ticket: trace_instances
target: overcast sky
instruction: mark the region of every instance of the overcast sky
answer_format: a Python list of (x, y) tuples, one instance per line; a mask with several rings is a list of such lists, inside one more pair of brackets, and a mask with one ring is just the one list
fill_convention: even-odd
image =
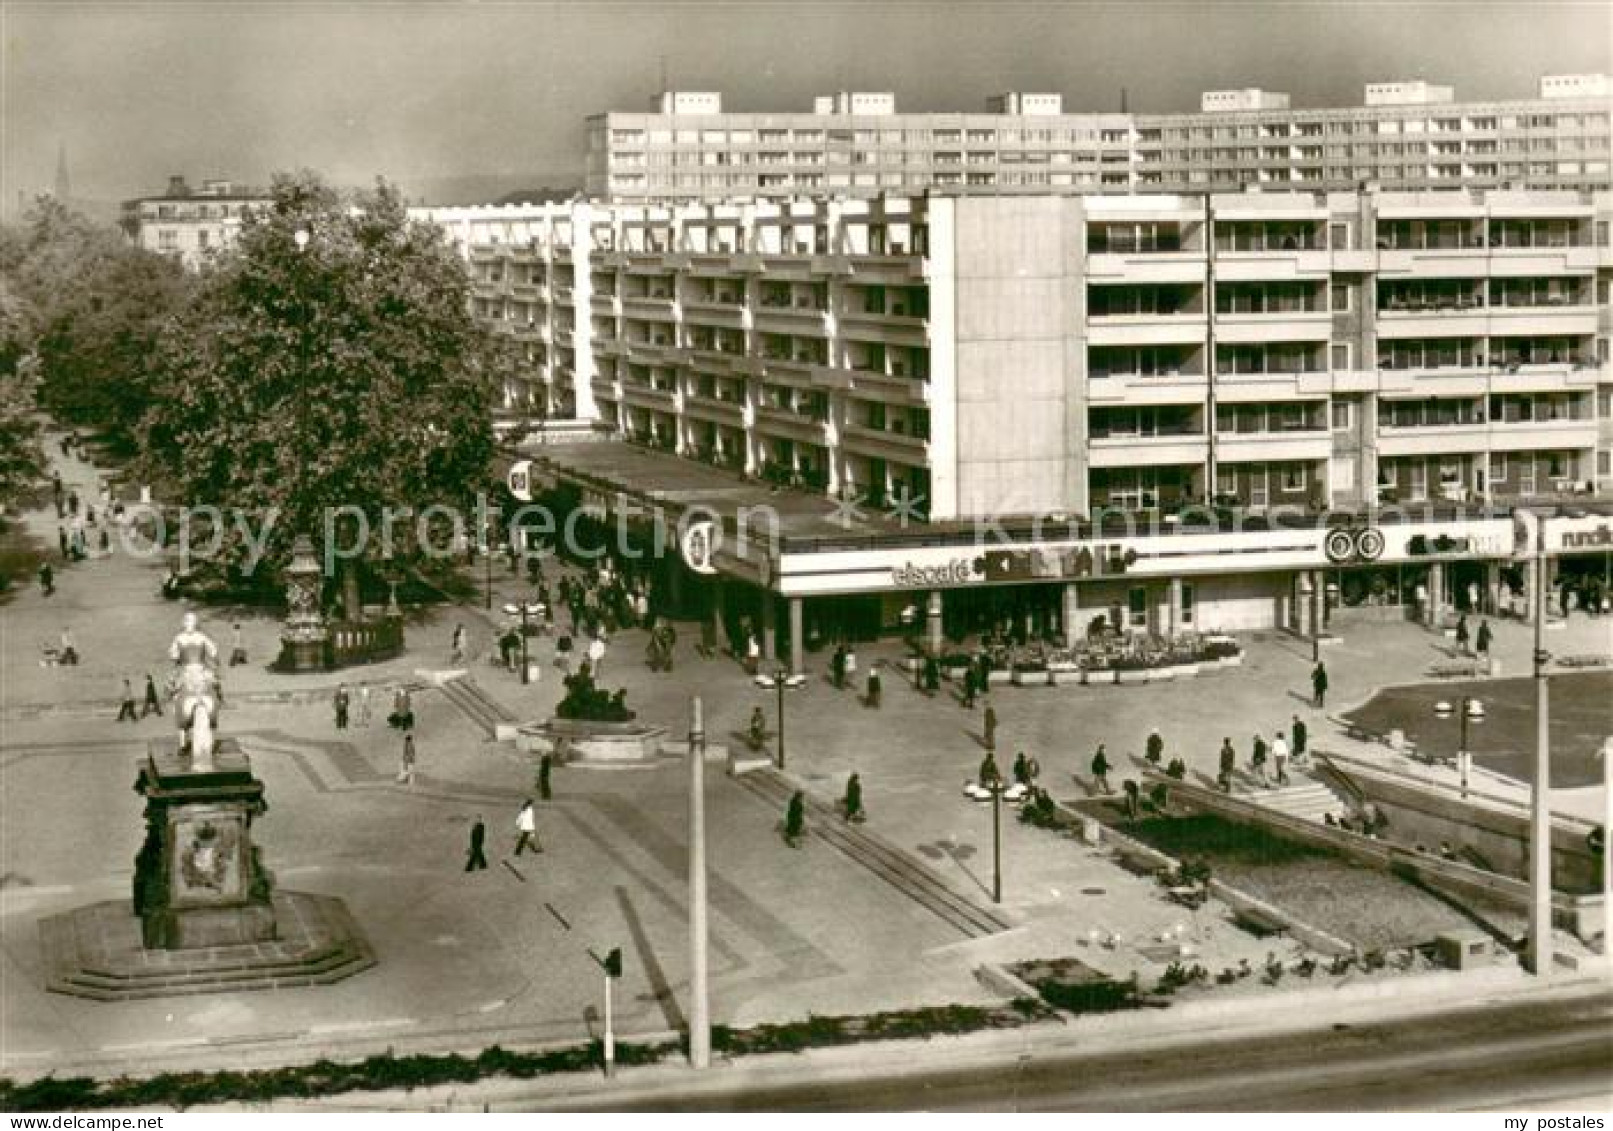
[(1279, 2), (979, 3), (781, 0), (728, 2), (229, 3), (218, 0), (160, 3), (0, 2), (4, 57), (0, 127), (4, 207), (53, 184), (58, 145), (65, 145), (74, 197), (110, 200), (158, 192), (170, 173), (262, 183), (275, 171), (308, 165), (345, 184), (386, 176), (415, 193), (443, 178), (498, 174), (525, 186), (581, 178), (584, 115), (608, 109), (642, 109), (659, 87), (663, 61), (672, 88), (722, 90), (729, 109), (808, 109), (812, 94), (838, 89), (895, 90), (902, 110), (979, 109), (988, 95), (1008, 89), (1062, 91), (1071, 110), (1118, 109), (1123, 86), (1134, 111), (1196, 110), (1200, 90), (1252, 85), (1291, 92), (1295, 106), (1357, 104), (1365, 82), (1417, 77), (1454, 85), (1462, 99), (1531, 97), (1539, 74), (1612, 70), (1613, 4), (1593, 2)]

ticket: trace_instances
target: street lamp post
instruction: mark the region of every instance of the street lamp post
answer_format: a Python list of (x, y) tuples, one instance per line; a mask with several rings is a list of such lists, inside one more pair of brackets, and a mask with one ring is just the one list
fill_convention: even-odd
[(521, 624), (521, 684), (530, 685), (530, 669), (528, 645), (528, 619), (529, 605), (527, 601), (522, 601), (520, 606)]
[(1465, 801), (1468, 797), (1472, 759), (1468, 741), (1469, 721), (1482, 722), (1484, 718), (1483, 702), (1475, 697), (1463, 696), (1455, 708), (1447, 701), (1442, 700), (1435, 704), (1434, 714), (1441, 719), (1449, 719), (1453, 712), (1459, 716), (1459, 744), (1456, 757), (1460, 781), (1461, 796)]
[(1551, 656), (1544, 648), (1543, 632), (1546, 615), (1547, 562), (1545, 522), (1537, 516), (1534, 521), (1534, 637), (1533, 660), (1537, 707), (1536, 754), (1531, 795), (1530, 882), (1531, 886), (1529, 964), (1535, 977), (1549, 978), (1553, 964), (1551, 864), (1551, 850), (1548, 664)]
[(1001, 800), (1004, 789), (1003, 781), (999, 777), (991, 780), (987, 785), (992, 797), (993, 857), (993, 903), (1001, 904), (1002, 884), (1001, 853), (1001, 829), (1000, 814)]
[(786, 685), (787, 671), (781, 664), (774, 673), (774, 684), (778, 698), (777, 707), (778, 728), (777, 737), (777, 764), (779, 769), (784, 770), (786, 763), (784, 694)]

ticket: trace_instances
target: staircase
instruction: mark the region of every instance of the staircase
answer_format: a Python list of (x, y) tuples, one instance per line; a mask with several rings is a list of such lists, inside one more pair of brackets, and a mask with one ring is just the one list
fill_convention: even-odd
[[(806, 834), (833, 846), (969, 938), (983, 938), (1009, 929), (1011, 923), (996, 912), (980, 907), (951, 889), (937, 874), (887, 841), (845, 820), (839, 808), (805, 796)], [(782, 815), (785, 811), (795, 787), (770, 767), (741, 774), (734, 780)]]
[(1325, 814), (1332, 813), (1336, 818), (1347, 814), (1351, 808), (1324, 783), (1313, 779), (1299, 779), (1292, 784), (1272, 790), (1255, 790), (1245, 795), (1246, 800), (1265, 808), (1322, 824)]
[(492, 698), (468, 675), (449, 680), (441, 685), (446, 699), (481, 729), (489, 739), (496, 738), (499, 725), (510, 725), (519, 721)]

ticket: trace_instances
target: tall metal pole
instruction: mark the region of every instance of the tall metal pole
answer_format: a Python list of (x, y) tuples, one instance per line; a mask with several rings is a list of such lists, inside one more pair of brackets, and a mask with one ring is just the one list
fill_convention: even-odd
[(604, 978), (604, 1023), (603, 1046), (604, 1074), (608, 1077), (614, 1075), (615, 1051), (615, 1044), (613, 1024), (613, 1010), (612, 977), (607, 971)]
[(705, 743), (702, 699), (697, 696), (693, 700), (691, 729), (689, 743), (689, 897), (690, 915), (691, 993), (689, 1024), (689, 1054), (691, 1067), (700, 1069), (709, 1068), (711, 1047), (709, 1004), (708, 960), (707, 885), (705, 850), (705, 824), (703, 782)]
[(1000, 805), (1002, 790), (1001, 781), (993, 781), (991, 785), (993, 822), (993, 856), (994, 866), (993, 889), (993, 901), (997, 904), (1001, 904), (1001, 848), (1000, 825)]
[(785, 767), (785, 735), (784, 696), (785, 686), (783, 669), (779, 668), (775, 673), (775, 683), (778, 699), (777, 713), (778, 721), (778, 739), (777, 743), (778, 767), (782, 771)]
[(524, 599), (521, 604), (521, 662), (522, 666), (521, 677), (522, 685), (530, 684), (530, 668), (528, 646), (528, 604)]
[(1528, 953), (1529, 967), (1536, 976), (1544, 978), (1551, 976), (1553, 963), (1552, 926), (1550, 784), (1548, 655), (1543, 647), (1543, 633), (1546, 614), (1546, 528), (1544, 519), (1537, 519), (1534, 587), (1534, 676), (1536, 684), (1537, 728), (1536, 754), (1531, 795), (1530, 902), (1530, 937)]

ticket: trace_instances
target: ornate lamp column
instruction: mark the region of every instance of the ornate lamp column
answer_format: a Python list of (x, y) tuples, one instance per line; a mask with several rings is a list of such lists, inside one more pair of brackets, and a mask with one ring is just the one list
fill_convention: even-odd
[(282, 634), (282, 652), (277, 666), (290, 671), (324, 670), (329, 631), (320, 609), (323, 570), (314, 554), (313, 543), (307, 535), (299, 535), (294, 542), (291, 561), (285, 570), (288, 612)]

